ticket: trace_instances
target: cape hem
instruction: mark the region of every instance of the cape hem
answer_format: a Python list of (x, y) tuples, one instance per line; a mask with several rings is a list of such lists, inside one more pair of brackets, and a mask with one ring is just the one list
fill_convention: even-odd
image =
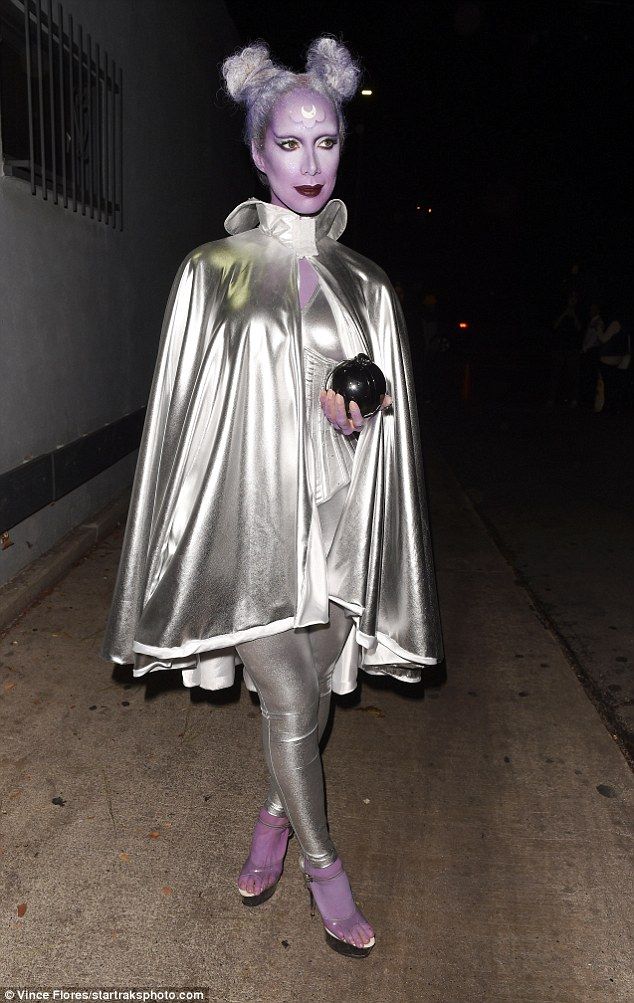
[[(198, 686), (202, 689), (209, 691), (215, 691), (232, 687), (235, 682), (235, 668), (227, 673), (215, 675), (213, 679), (205, 679), (206, 685), (202, 684), (197, 667), (181, 668), (182, 682), (186, 688), (193, 688)], [(383, 677), (388, 676), (398, 681), (413, 684), (421, 682), (421, 678), (403, 678), (381, 670), (380, 666), (358, 666), (357, 669), (375, 677)], [(179, 668), (169, 664), (158, 662), (140, 669), (133, 669), (133, 678), (140, 678), (157, 671)], [(349, 682), (332, 688), (332, 692), (343, 697), (355, 691), (359, 683), (358, 672), (353, 684)], [(246, 688), (252, 692), (257, 692), (256, 686), (252, 685), (243, 666), (243, 678)]]
[[(155, 656), (159, 658), (178, 658), (218, 649), (230, 647), (261, 637), (273, 635), (295, 627), (295, 617), (286, 618), (224, 635), (217, 635), (211, 638), (191, 640), (180, 646), (168, 648), (149, 645), (134, 641), (132, 647), (133, 652)], [(324, 621), (320, 620), (310, 622), (327, 623), (328, 619)], [(308, 626), (308, 624), (302, 624), (296, 626)]]
[[(154, 656), (158, 659), (181, 658), (232, 647), (260, 637), (270, 636), (295, 628), (294, 618), (290, 617), (226, 635), (218, 635), (212, 638), (189, 641), (180, 647), (164, 648), (133, 642), (132, 648), (133, 652)], [(365, 663), (371, 665), (372, 652), (377, 649), (377, 642), (407, 662), (420, 665), (438, 665), (438, 658), (431, 656), (421, 656), (408, 651), (387, 635), (380, 632), (373, 636), (363, 633), (358, 626), (358, 619), (364, 608), (355, 603), (343, 601), (339, 597), (329, 596), (331, 600), (346, 609), (351, 610), (357, 623), (355, 627), (355, 641), (370, 654)], [(313, 620), (309, 623), (298, 625), (302, 627), (330, 622), (328, 617), (326, 620)], [(135, 671), (135, 675), (144, 675), (148, 668), (144, 667)], [(122, 659), (112, 658), (111, 660), (124, 664)]]

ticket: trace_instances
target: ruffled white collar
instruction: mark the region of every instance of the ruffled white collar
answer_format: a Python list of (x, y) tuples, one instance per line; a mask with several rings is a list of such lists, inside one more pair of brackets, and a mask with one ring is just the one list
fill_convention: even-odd
[(263, 232), (277, 240), (296, 254), (298, 258), (318, 256), (318, 242), (325, 236), (337, 240), (344, 230), (347, 222), (347, 208), (340, 199), (330, 200), (316, 216), (302, 216), (285, 207), (280, 207), (256, 198), (251, 198), (235, 208), (225, 221), (225, 228), (231, 235), (255, 228), (258, 224)]

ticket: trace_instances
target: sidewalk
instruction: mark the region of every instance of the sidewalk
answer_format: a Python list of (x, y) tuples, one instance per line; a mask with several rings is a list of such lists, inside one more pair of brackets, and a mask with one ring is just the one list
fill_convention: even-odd
[(634, 763), (634, 618), (632, 614), (632, 567), (634, 559), (634, 423), (631, 415), (598, 415), (583, 409), (560, 408), (548, 413), (522, 402), (486, 403), (451, 409), (447, 407), (428, 416), (428, 430), (483, 521), (540, 609), (542, 620), (552, 625), (592, 699)]
[(207, 987), (213, 1001), (437, 1001), (441, 1003), (600, 1003), (634, 998), (630, 920), (632, 892), (627, 852), (633, 787), (626, 763), (550, 634), (544, 628), (453, 477), (437, 459), (429, 458), (428, 469), (448, 671), (447, 685), (424, 690), (364, 678), (356, 697), (339, 700), (325, 760), (331, 832), (349, 872), (357, 898), (377, 930), (377, 946), (367, 960), (341, 958), (325, 945), (319, 917), (311, 918), (292, 840), (284, 877), (275, 897), (258, 909), (244, 909), (234, 887), (265, 785), (258, 707), (244, 688), (214, 695), (182, 688), (179, 672), (154, 674), (147, 682), (133, 681), (125, 668), (112, 669), (97, 655), (112, 588), (121, 531), (106, 539), (0, 641), (0, 691), (3, 697), (2, 812), (0, 819), (3, 919), (0, 941), (0, 985), (28, 987)]

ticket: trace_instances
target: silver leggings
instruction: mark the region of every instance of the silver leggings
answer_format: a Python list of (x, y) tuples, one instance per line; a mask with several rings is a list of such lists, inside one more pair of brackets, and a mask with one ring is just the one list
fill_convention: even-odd
[[(240, 658), (258, 690), (262, 715), (263, 746), (270, 777), (269, 794), (265, 805), (272, 814), (287, 814), (304, 855), (312, 866), (326, 866), (335, 860), (337, 853), (328, 831), (325, 809), (323, 773), (319, 743), (328, 722), (333, 668), (354, 623), (343, 608), (329, 601), (330, 621), (255, 639), (235, 646)], [(329, 549), (342, 499), (336, 496), (319, 507), (325, 547)]]
[(262, 734), (270, 779), (270, 783), (266, 806), (271, 813), (288, 815), (303, 853), (309, 863), (316, 867), (325, 867), (336, 859), (337, 853), (328, 833), (324, 795), (324, 781), (319, 743), (328, 722), (333, 668), (353, 624), (340, 607), (330, 602), (330, 623), (314, 625), (238, 644), (238, 654), (257, 688), (262, 712)]

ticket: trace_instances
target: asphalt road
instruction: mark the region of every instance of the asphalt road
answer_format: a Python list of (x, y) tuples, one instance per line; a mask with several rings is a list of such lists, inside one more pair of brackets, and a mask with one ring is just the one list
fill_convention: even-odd
[(476, 364), (470, 400), (461, 400), (461, 381), (446, 382), (433, 404), (420, 399), (421, 426), (446, 459), (522, 584), (529, 590), (539, 614), (558, 636), (571, 664), (630, 760), (634, 754), (634, 590), (632, 582), (634, 563), (634, 415), (630, 409), (620, 415), (595, 415), (588, 407), (572, 409), (561, 403), (552, 413), (545, 412), (534, 373), (501, 374)]

